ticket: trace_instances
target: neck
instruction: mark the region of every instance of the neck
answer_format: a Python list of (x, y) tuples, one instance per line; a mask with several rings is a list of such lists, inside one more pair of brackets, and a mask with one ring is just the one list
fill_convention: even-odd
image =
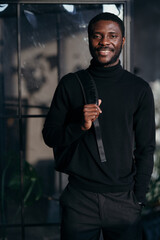
[(115, 66), (119, 63), (119, 59), (117, 59), (114, 63), (110, 63), (102, 65), (106, 68), (109, 67), (111, 67)]
[(110, 78), (114, 81), (115, 77), (117, 80), (117, 76), (120, 76), (123, 71), (123, 70), (120, 64), (120, 60), (116, 65), (109, 66), (109, 64), (106, 68), (104, 65), (100, 64), (96, 61), (93, 59), (92, 58), (91, 63), (88, 69), (93, 76), (102, 78), (106, 79), (110, 79)]
[(100, 68), (102, 71), (103, 68), (107, 69), (105, 68), (111, 68), (117, 66), (121, 65), (120, 64), (120, 60), (118, 58), (117, 61), (113, 63), (105, 64), (100, 63), (93, 58), (90, 63), (91, 66)]

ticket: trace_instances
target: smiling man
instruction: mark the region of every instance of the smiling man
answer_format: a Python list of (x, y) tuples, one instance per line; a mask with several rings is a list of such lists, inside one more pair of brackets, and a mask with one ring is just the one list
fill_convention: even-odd
[(125, 42), (124, 31), (125, 30), (121, 30), (119, 24), (110, 20), (107, 21), (107, 25), (105, 20), (100, 20), (94, 24), (91, 22), (88, 30), (89, 36), (89, 41), (90, 51), (94, 59), (95, 60), (100, 63), (104, 65), (104, 67), (110, 67), (115, 65), (118, 64), (119, 60), (119, 56), (121, 52), (123, 46)]
[[(152, 92), (149, 84), (142, 79), (123, 69), (120, 63), (119, 56), (125, 42), (124, 32), (124, 24), (118, 17), (110, 13), (103, 13), (94, 17), (90, 22), (88, 27), (89, 45), (92, 58), (90, 65), (86, 70), (90, 75), (96, 85), (99, 97), (99, 104), (85, 104), (84, 101), (81, 87), (74, 73), (70, 73), (62, 78), (57, 88), (48, 114), (43, 129), (43, 135), (45, 143), (54, 149), (57, 168), (65, 172), (69, 175), (69, 182), (61, 196), (60, 201), (62, 208), (61, 240), (99, 240), (101, 230), (105, 240), (141, 240), (141, 234), (138, 225), (142, 207), (145, 203), (145, 197), (148, 187), (153, 167), (153, 156), (155, 145), (155, 137), (154, 104)], [(95, 128), (93, 124), (98, 118), (102, 135), (102, 140), (104, 148), (105, 161), (101, 161), (96, 140)]]

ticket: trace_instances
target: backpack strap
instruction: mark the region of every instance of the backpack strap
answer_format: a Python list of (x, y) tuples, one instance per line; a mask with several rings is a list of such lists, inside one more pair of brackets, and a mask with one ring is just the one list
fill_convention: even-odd
[[(87, 70), (82, 70), (77, 72), (76, 71), (75, 75), (79, 82), (82, 90), (85, 102), (85, 104), (97, 104), (98, 106), (98, 92), (94, 80), (90, 74)], [(100, 158), (101, 162), (105, 162), (107, 161), (106, 158), (103, 144), (101, 132), (100, 126), (98, 118), (93, 122), (93, 123), (95, 130), (97, 144)]]

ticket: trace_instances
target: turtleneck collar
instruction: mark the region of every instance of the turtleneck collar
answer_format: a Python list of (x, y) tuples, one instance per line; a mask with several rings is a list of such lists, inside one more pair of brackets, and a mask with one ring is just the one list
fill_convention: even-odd
[(93, 77), (103, 78), (107, 78), (107, 79), (109, 78), (113, 80), (114, 82), (114, 80), (118, 80), (122, 73), (123, 73), (123, 69), (121, 65), (120, 64), (120, 60), (119, 63), (117, 65), (110, 67), (105, 67), (96, 62), (92, 59), (90, 63), (90, 65), (88, 69), (88, 70)]

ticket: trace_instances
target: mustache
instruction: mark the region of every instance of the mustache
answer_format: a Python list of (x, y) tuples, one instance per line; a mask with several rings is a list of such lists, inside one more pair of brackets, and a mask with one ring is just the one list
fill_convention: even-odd
[(115, 50), (113, 48), (107, 47), (99, 47), (95, 49), (98, 51), (106, 51), (106, 50), (114, 52), (113, 51)]

